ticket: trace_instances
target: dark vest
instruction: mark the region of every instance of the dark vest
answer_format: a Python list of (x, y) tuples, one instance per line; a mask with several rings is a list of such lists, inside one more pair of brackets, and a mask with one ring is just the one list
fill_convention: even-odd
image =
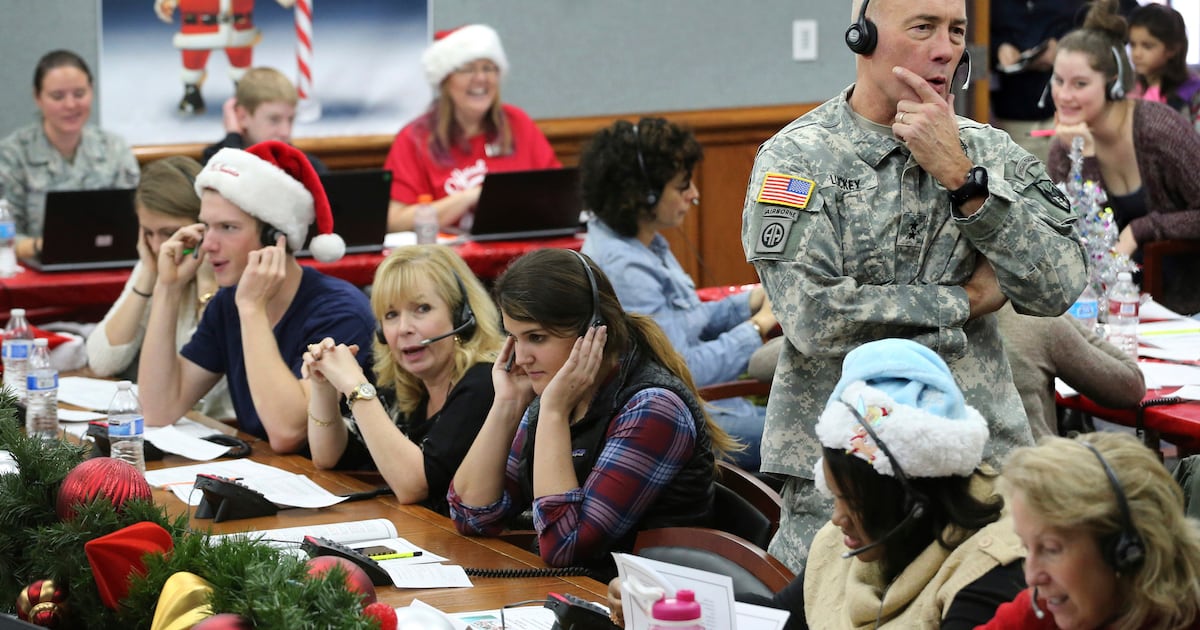
[[(669, 526), (707, 526), (711, 524), (715, 477), (715, 464), (711, 441), (700, 403), (685, 384), (677, 377), (655, 361), (644, 358), (641, 351), (635, 350), (622, 357), (617, 375), (602, 385), (582, 419), (571, 426), (572, 461), (576, 477), (582, 482), (589, 476), (603, 448), (609, 426), (624, 405), (638, 392), (655, 386), (674, 392), (690, 409), (696, 428), (696, 443), (692, 456), (644, 515), (634, 529), (592, 558), (577, 558), (573, 565), (612, 567), (611, 551), (627, 552), (632, 550), (637, 531)], [(519, 464), (519, 481), (523, 505), (532, 505), (533, 447), (540, 408), (540, 398), (534, 400), (527, 411), (529, 422)]]

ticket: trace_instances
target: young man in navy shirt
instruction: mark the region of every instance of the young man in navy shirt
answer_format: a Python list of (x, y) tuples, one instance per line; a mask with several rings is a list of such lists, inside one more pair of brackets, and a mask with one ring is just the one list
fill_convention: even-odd
[[(309, 244), (316, 260), (331, 262), (344, 255), (344, 243), (333, 231), (329, 205), (317, 175), (302, 152), (284, 143), (269, 140), (244, 150), (226, 148), (218, 152), (196, 178), (195, 189), (201, 200), (200, 223), (182, 228), (160, 248), (157, 280), (139, 366), (140, 394), (146, 425), (163, 426), (177, 421), (225, 374), (241, 430), (268, 440), (274, 451), (284, 453), (306, 450), (308, 382), (300, 378), (301, 359), (308, 345), (330, 337), (359, 345), (358, 361), (368, 370), (374, 318), (367, 297), (355, 286), (298, 264), (292, 252), (302, 247), (310, 224), (315, 220), (319, 231)], [(183, 290), (206, 258), (211, 264), (220, 289), (210, 300), (190, 341), (176, 353), (175, 328)]]

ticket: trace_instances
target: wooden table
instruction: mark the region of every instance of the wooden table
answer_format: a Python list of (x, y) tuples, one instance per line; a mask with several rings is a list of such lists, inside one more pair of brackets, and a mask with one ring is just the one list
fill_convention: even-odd
[[(379, 518), (385, 518), (395, 525), (399, 536), (423, 548), (448, 558), (450, 563), (474, 568), (501, 569), (541, 568), (546, 566), (538, 556), (498, 539), (466, 537), (458, 534), (449, 519), (419, 506), (399, 504), (393, 496), (345, 503), (321, 509), (283, 509), (276, 516), (227, 521), (213, 525), (211, 520), (191, 520), (192, 528), (219, 533), (230, 533)], [(495, 578), (471, 577), (473, 588), (401, 589), (393, 587), (377, 587), (378, 599), (395, 607), (408, 606), (415, 597), (446, 612), (465, 612), (496, 609), (508, 604), (531, 599), (544, 599), (548, 592), (568, 593), (603, 603), (606, 596), (606, 585), (586, 577)], [(254, 461), (308, 476), (321, 486), (337, 495), (372, 489), (368, 483), (341, 472), (317, 470), (309, 459), (296, 455), (279, 455), (271, 452), (266, 442), (252, 439)], [(190, 509), (166, 490), (154, 490), (155, 499), (174, 516)], [(168, 456), (164, 461), (147, 463), (151, 469), (196, 463), (176, 456)]]

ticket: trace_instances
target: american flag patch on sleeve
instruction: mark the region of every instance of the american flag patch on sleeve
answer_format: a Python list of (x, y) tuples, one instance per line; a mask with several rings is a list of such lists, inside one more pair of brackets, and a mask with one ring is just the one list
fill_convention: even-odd
[(757, 202), (793, 207), (799, 209), (803, 209), (807, 206), (815, 184), (813, 180), (775, 173), (766, 173), (757, 198)]

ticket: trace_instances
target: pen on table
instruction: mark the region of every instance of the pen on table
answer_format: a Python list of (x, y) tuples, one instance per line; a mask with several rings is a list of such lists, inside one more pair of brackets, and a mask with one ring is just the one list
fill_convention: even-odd
[(386, 495), (393, 494), (393, 490), (389, 487), (386, 486), (366, 491), (353, 493), (346, 495), (341, 495), (345, 500), (344, 502), (364, 500)]
[(1028, 135), (1035, 138), (1046, 137), (1052, 137), (1056, 135), (1056, 130), (1051, 128), (1052, 129), (1036, 129), (1029, 132)]
[(370, 555), (369, 558), (376, 561), (408, 558), (419, 557), (423, 555), (423, 551), (414, 551), (410, 552), (398, 552), (394, 553)]

